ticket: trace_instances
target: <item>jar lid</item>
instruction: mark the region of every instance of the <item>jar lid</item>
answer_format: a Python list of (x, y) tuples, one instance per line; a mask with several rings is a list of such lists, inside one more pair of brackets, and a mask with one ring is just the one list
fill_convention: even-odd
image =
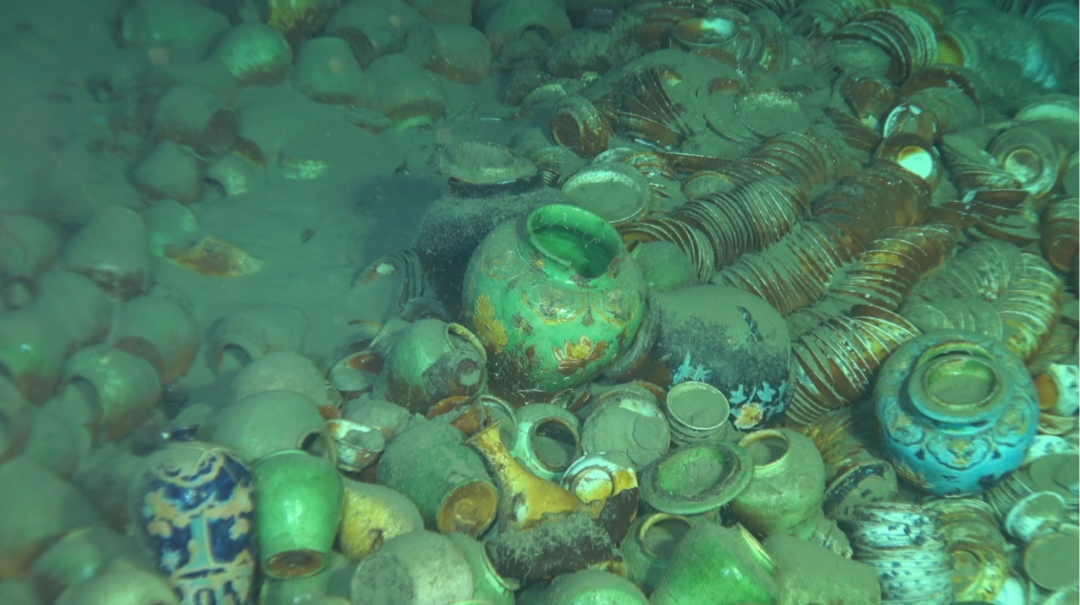
[(531, 162), (515, 154), (511, 149), (498, 144), (474, 141), (458, 143), (447, 147), (436, 159), (436, 169), (448, 177), (464, 183), (480, 185), (501, 183), (529, 179), (538, 173), (536, 166)]
[(675, 450), (648, 467), (642, 472), (641, 493), (645, 501), (659, 511), (674, 514), (699, 514), (714, 510), (732, 500), (745, 489), (751, 478), (753, 463), (745, 449), (738, 445), (720, 442), (715, 442), (685, 447)]

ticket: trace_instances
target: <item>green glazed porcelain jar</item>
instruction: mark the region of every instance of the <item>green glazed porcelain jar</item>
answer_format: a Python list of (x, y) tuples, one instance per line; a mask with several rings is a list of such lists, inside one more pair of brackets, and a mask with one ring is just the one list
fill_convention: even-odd
[(542, 400), (547, 395), (588, 382), (610, 365), (631, 342), (644, 316), (646, 285), (640, 272), (631, 261), (617, 232), (604, 218), (576, 206), (553, 204), (536, 209), (523, 220), (507, 222), (495, 228), (478, 247), (471, 260), (465, 276), (463, 306), (466, 318), (489, 352), (489, 375), (495, 388), (520, 400)]

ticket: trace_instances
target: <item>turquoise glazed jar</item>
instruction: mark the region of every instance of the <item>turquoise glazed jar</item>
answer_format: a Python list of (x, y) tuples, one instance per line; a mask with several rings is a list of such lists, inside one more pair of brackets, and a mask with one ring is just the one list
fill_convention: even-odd
[(877, 417), (881, 426), (885, 453), (902, 477), (919, 489), (933, 494), (950, 496), (980, 493), (1022, 464), (1027, 449), (1034, 441), (1039, 419), (1038, 397), (1033, 381), (1023, 361), (999, 341), (975, 333), (956, 330), (943, 330), (924, 334), (904, 344), (891, 355), (881, 370), (873, 395)]
[(173, 441), (148, 456), (131, 489), (132, 517), (137, 535), (176, 590), (182, 603), (233, 603), (239, 605), (250, 603), (256, 562), (254, 551), (254, 498), (251, 471), (237, 455), (216, 445), (191, 441), (195, 430), (175, 430), (170, 437)]
[(507, 222), (495, 228), (477, 248), (466, 271), (463, 300), (464, 314), (489, 353), (489, 373), (493, 386), (518, 402), (546, 400), (549, 394), (583, 384), (598, 375), (624, 351), (634, 337), (645, 313), (646, 285), (637, 267), (631, 262), (618, 233), (604, 218), (576, 206), (553, 204), (538, 208), (522, 220)]

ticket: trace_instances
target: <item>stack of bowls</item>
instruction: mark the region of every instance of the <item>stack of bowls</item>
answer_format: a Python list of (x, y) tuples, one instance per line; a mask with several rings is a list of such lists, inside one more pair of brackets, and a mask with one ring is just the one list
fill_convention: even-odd
[(945, 542), (939, 529), (939, 513), (918, 505), (897, 503), (881, 503), (857, 508), (854, 512), (854, 529), (851, 535), (855, 559), (876, 567), (881, 582), (883, 603), (919, 603), (923, 605), (948, 605), (953, 603), (952, 576), (953, 557), (947, 552)]

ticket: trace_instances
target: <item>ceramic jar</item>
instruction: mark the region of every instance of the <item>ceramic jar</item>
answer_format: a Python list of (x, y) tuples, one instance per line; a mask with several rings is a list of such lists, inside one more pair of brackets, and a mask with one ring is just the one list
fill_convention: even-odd
[(520, 220), (539, 207), (553, 203), (572, 203), (560, 190), (544, 186), (543, 175), (534, 164), (507, 147), (490, 143), (462, 142), (448, 147), (436, 159), (436, 169), (447, 178), (446, 192), (429, 206), (421, 220), (414, 248), (421, 261), (426, 279), (449, 312), (455, 317), (459, 316), (464, 275), (470, 259), (482, 240), (498, 225), (510, 220)]
[(462, 325), (434, 319), (420, 319), (391, 336), (392, 342), (386, 352), (381, 384), (376, 389), (376, 394), (416, 413), (425, 413), (443, 399), (454, 396), (474, 397), (484, 390), (487, 380), (485, 349), (479, 340)]
[(905, 343), (891, 355), (881, 370), (873, 395), (877, 417), (881, 426), (885, 454), (902, 477), (921, 490), (940, 495), (956, 495), (980, 493), (1020, 466), (1028, 447), (1033, 443), (1039, 419), (1038, 397), (1033, 381), (1022, 360), (1000, 342), (979, 334), (956, 330), (943, 330), (925, 334)]
[(323, 570), (329, 563), (334, 541), (343, 517), (344, 495), (343, 479), (332, 462), (298, 450), (287, 450), (272, 453), (257, 460), (252, 466), (252, 474), (258, 489), (259, 501), (255, 519), (258, 529), (257, 539), (260, 570), (265, 577), (281, 580), (295, 580), (312, 576)]
[(784, 413), (790, 403), (792, 364), (791, 336), (783, 317), (767, 302), (759, 297), (730, 286), (702, 285), (657, 294), (652, 297), (657, 306), (660, 326), (650, 356), (655, 375), (642, 377), (663, 386), (674, 385), (687, 381), (703, 382), (713, 386), (727, 398), (730, 412), (728, 420), (735, 429), (746, 431), (761, 428)]
[(788, 429), (770, 429), (756, 432), (744, 437), (740, 443), (748, 452), (755, 465), (749, 485), (731, 503), (731, 508), (737, 518), (749, 529), (767, 535), (787, 535), (808, 539), (813, 535), (822, 510), (825, 487), (825, 467), (820, 454), (811, 439)]
[[(254, 497), (251, 471), (237, 455), (216, 445), (192, 441), (175, 441), (148, 456), (141, 471), (134, 479), (130, 493), (131, 513), (138, 537), (147, 547), (162, 572), (169, 577), (184, 603), (209, 602), (246, 604), (250, 602), (255, 565), (254, 538)], [(176, 439), (186, 439), (190, 434), (182, 432)]]
[(644, 316), (646, 287), (639, 270), (630, 262), (618, 232), (600, 216), (575, 206), (555, 204), (536, 209), (525, 220), (504, 223), (491, 232), (477, 249), (466, 272), (463, 309), (475, 332), (488, 349), (492, 381), (508, 394), (527, 399), (529, 392), (553, 393), (585, 383), (608, 367), (632, 340)]
[(411, 426), (392, 439), (379, 459), (376, 475), (379, 484), (398, 491), (415, 503), (427, 525), (443, 533), (459, 532), (475, 537), (488, 529), (495, 518), (499, 497), (494, 483), (485, 468), (482, 458), (464, 444), (465, 438), (461, 431), (447, 423), (436, 419)]
[(650, 596), (652, 605), (688, 605), (699, 603), (722, 605), (750, 604), (769, 605), (777, 602), (777, 585), (773, 577), (776, 572), (775, 564), (754, 537), (743, 527), (726, 528), (714, 523), (705, 523), (692, 529), (682, 538), (671, 557), (667, 570)]

